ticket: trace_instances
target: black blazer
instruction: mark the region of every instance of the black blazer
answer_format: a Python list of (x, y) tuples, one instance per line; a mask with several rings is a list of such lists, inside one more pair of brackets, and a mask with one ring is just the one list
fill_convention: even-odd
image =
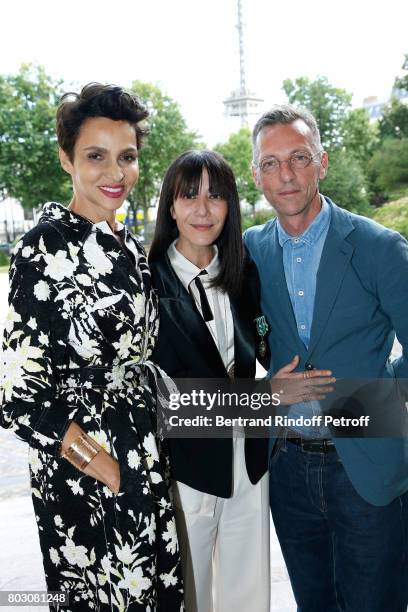
[[(161, 260), (150, 262), (153, 284), (158, 293), (160, 318), (159, 336), (152, 358), (172, 378), (218, 378), (229, 377), (212, 336), (188, 291), (184, 287), (174, 271), (166, 254)], [(204, 492), (226, 498), (232, 496), (232, 438), (184, 439), (168, 439), (172, 478)], [(259, 298), (259, 279), (255, 265), (248, 262), (246, 266), (243, 292), (239, 299), (230, 299), (234, 328), (234, 377), (239, 378), (255, 378), (257, 356), (265, 367), (269, 367), (269, 346), (264, 358), (257, 355), (260, 339), (257, 333), (254, 318), (260, 315)], [(247, 470), (250, 481), (255, 484), (267, 470), (268, 439), (247, 438), (245, 442), (245, 457)]]

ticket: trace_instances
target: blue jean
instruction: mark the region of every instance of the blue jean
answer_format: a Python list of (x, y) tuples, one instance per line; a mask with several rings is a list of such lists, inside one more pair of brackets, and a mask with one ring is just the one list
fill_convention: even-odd
[(408, 513), (408, 493), (386, 506), (373, 506), (357, 495), (336, 452), (325, 453), (309, 452), (286, 440), (278, 440), (272, 453), (270, 464), (270, 504), (276, 530), (288, 571), (299, 612), (406, 612), (408, 603), (408, 540), (407, 535)]

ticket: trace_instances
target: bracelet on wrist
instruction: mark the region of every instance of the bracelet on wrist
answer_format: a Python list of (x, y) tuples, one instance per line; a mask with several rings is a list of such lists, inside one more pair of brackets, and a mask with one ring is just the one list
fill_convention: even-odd
[(101, 447), (91, 438), (82, 432), (71, 444), (66, 451), (60, 455), (65, 458), (77, 468), (83, 471), (100, 451)]

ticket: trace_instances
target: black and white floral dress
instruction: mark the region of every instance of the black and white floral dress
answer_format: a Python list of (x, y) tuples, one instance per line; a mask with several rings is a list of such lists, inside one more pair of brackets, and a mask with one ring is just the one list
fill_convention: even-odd
[[(105, 221), (95, 225), (56, 203), (47, 203), (39, 222), (16, 246), (10, 270), (10, 306), (6, 322), (1, 365), (1, 424), (28, 442), (33, 502), (38, 526), (48, 591), (70, 591), (70, 610), (132, 610), (170, 612), (183, 610), (178, 544), (173, 513), (168, 493), (166, 460), (155, 433), (155, 366), (149, 361), (158, 331), (157, 305), (144, 252), (139, 243), (124, 229), (125, 248), (121, 248)], [(120, 492), (117, 496), (101, 483), (83, 474), (59, 456), (61, 441), (72, 419), (119, 461), (121, 476)]]

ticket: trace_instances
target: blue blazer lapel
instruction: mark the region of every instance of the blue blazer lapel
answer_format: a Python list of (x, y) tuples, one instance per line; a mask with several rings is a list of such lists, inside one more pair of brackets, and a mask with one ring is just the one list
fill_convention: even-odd
[(354, 230), (351, 218), (345, 214), (326, 197), (331, 207), (331, 218), (330, 225), (322, 253), (316, 281), (316, 292), (310, 342), (308, 352), (309, 359), (320, 339), (334, 305), (344, 277), (354, 251), (354, 247), (344, 239)]

